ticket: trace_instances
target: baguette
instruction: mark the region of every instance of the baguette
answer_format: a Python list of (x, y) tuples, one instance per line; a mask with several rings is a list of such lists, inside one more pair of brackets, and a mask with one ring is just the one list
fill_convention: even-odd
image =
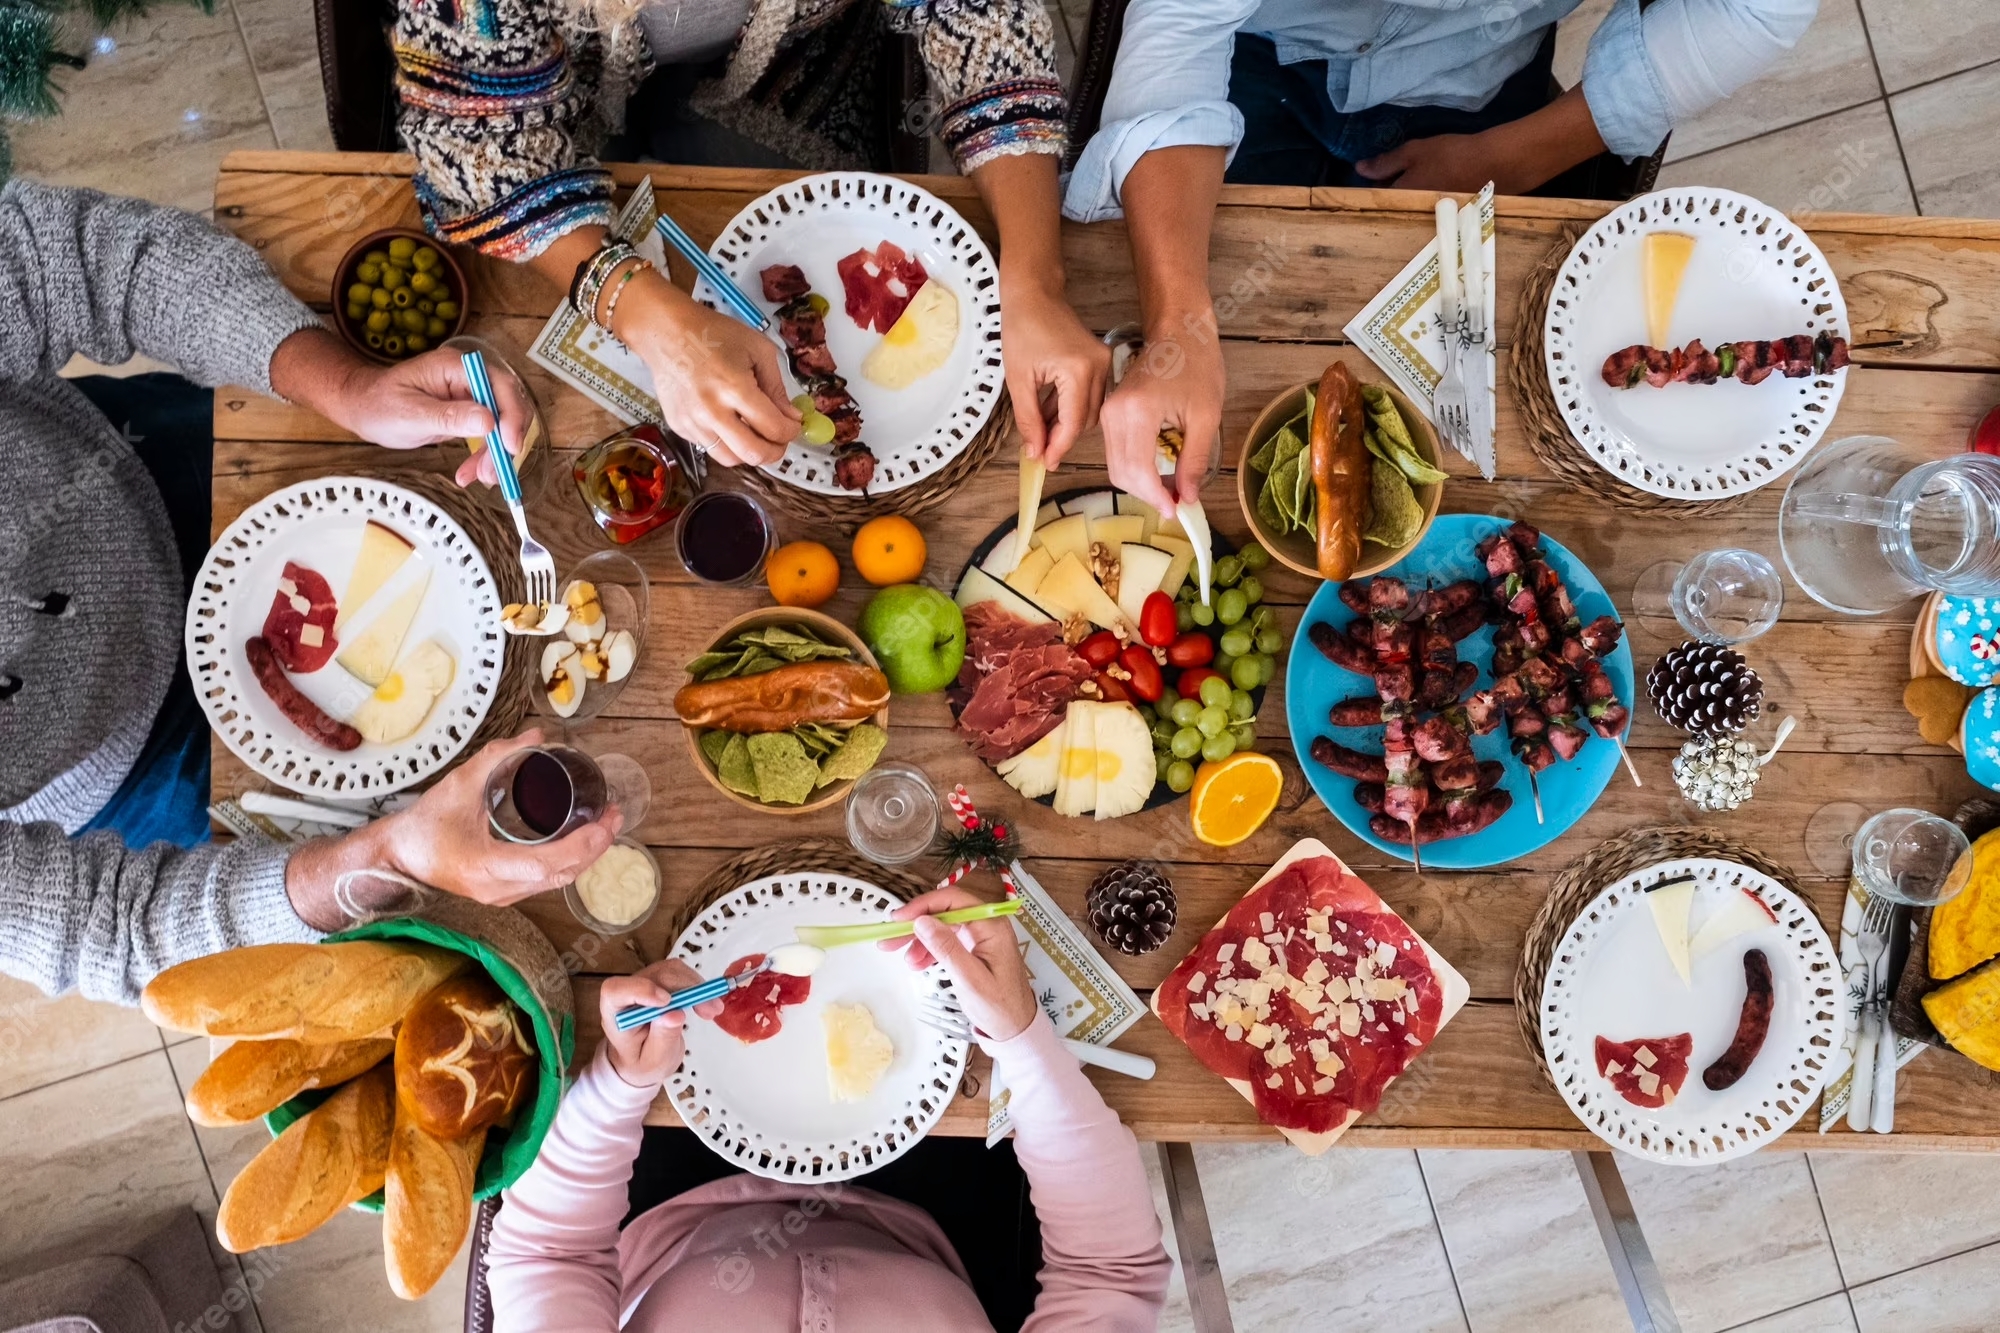
[(1370, 459), (1364, 439), (1365, 407), (1358, 382), (1344, 364), (1336, 361), (1328, 366), (1319, 384), (1310, 432), (1310, 469), (1317, 499), (1317, 570), (1323, 579), (1339, 582), (1349, 578), (1358, 564), (1372, 504)]
[(190, 1120), (203, 1127), (225, 1127), (252, 1122), (307, 1089), (339, 1086), (371, 1069), (392, 1053), (395, 1042), (386, 1038), (369, 1038), (357, 1041), (312, 1046), (295, 1040), (238, 1040), (215, 1057), (188, 1089), (186, 1107)]
[(805, 722), (857, 723), (866, 720), (889, 704), (890, 687), (882, 671), (859, 663), (818, 661), (783, 666), (766, 672), (686, 685), (675, 695), (674, 708), (682, 723), (693, 727), (749, 733), (784, 731)]
[(182, 963), (156, 976), (143, 991), (141, 1006), (147, 1017), (162, 1028), (214, 1037), (287, 1038), (313, 1044), (348, 1042), (386, 1034), (419, 997), (472, 963), (466, 955), (425, 945), (368, 940), (316, 945), (280, 944), (246, 947)]
[(397, 1098), (386, 1180), (383, 1219), (385, 1261), (390, 1288), (400, 1299), (417, 1300), (425, 1295), (449, 1267), (470, 1230), (476, 1173), (487, 1134), (484, 1128), (458, 1139), (439, 1139), (420, 1127), (407, 1098)]
[(338, 1089), (326, 1102), (288, 1127), (243, 1168), (224, 1195), (217, 1217), (217, 1237), (233, 1254), (296, 1241), (316, 1229), (343, 1208), (382, 1187), (390, 1155), (394, 1113), (393, 1075), (389, 1065), (380, 1064)]

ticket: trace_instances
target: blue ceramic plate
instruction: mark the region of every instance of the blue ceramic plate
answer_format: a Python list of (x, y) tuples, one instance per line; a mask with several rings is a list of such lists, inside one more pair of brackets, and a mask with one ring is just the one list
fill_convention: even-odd
[[(1499, 821), (1474, 835), (1422, 845), (1423, 865), (1440, 869), (1473, 869), (1503, 864), (1537, 850), (1567, 831), (1595, 802), (1620, 764), (1616, 746), (1594, 735), (1573, 760), (1555, 764), (1538, 775), (1545, 821), (1537, 823), (1526, 769), (1511, 755), (1504, 727), (1472, 740), (1478, 760), (1501, 759), (1507, 770), (1502, 786), (1514, 795), (1513, 806)], [(1348, 829), (1368, 844), (1406, 861), (1411, 859), (1410, 848), (1380, 839), (1368, 828), (1369, 815), (1352, 797), (1353, 781), (1311, 760), (1308, 749), (1314, 737), (1324, 735), (1349, 748), (1380, 752), (1382, 728), (1336, 728), (1328, 720), (1331, 706), (1344, 698), (1372, 692), (1372, 681), (1335, 665), (1310, 643), (1306, 629), (1320, 620), (1344, 628), (1355, 616), (1338, 598), (1338, 585), (1324, 582), (1307, 606), (1289, 655), (1285, 690), (1288, 726), (1300, 765), (1319, 798)], [(1484, 578), (1484, 568), (1474, 549), (1478, 542), (1508, 525), (1503, 519), (1476, 515), (1440, 515), (1418, 548), (1382, 574), (1421, 588), (1427, 579), (1440, 586), (1466, 577)], [(1550, 565), (1562, 576), (1583, 622), (1616, 611), (1598, 578), (1566, 549), (1545, 534), (1542, 545)], [(1490, 685), (1494, 630), (1488, 625), (1459, 644), (1460, 657), (1480, 667), (1477, 689)], [(1602, 664), (1628, 709), (1634, 702), (1634, 673), (1629, 649), (1622, 635), (1617, 647)]]

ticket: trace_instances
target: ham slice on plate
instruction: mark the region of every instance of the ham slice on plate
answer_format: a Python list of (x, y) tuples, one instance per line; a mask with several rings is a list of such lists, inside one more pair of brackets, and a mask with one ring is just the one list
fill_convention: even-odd
[(1388, 1085), (1406, 1070), (1469, 997), (1469, 986), (1362, 880), (1323, 844), (1306, 839), (1295, 846), (1187, 955), (1153, 994), (1152, 1007), (1169, 1031), (1255, 1105), (1259, 1116), (1308, 1153), (1323, 1152), (1356, 1120), (1377, 1108)]
[(284, 567), (281, 583), (261, 632), (280, 665), (289, 672), (306, 675), (324, 668), (339, 646), (332, 631), (338, 613), (335, 598), (326, 580), (319, 573), (289, 560)]
[(1672, 1036), (1616, 1042), (1600, 1035), (1595, 1038), (1594, 1055), (1598, 1071), (1627, 1102), (1646, 1109), (1659, 1109), (1672, 1103), (1687, 1078), (1694, 1039), (1689, 1032)]
[(929, 277), (922, 264), (886, 239), (872, 251), (861, 248), (837, 262), (838, 271), (844, 287), (846, 314), (860, 327), (885, 335)]
[[(803, 1003), (810, 995), (810, 978), (774, 972), (766, 973), (743, 987), (731, 991), (722, 1000), (723, 1010), (716, 1020), (717, 1027), (746, 1044), (762, 1041), (776, 1035), (782, 1028), (781, 1009)], [(725, 968), (724, 976), (734, 977), (761, 965), (767, 956), (760, 953), (737, 959)]]
[(1060, 627), (1054, 623), (1032, 624), (1010, 614), (994, 602), (982, 602), (966, 608), (967, 652), (952, 701), (959, 706), (958, 723), (980, 758), (991, 765), (1014, 756), (1056, 728), (1082, 682), (1095, 675), (1090, 665), (1062, 642)]

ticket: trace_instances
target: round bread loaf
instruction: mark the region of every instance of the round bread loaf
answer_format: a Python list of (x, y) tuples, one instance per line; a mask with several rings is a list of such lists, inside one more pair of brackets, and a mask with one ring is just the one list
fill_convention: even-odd
[(438, 1139), (453, 1140), (487, 1129), (514, 1111), (531, 1092), (537, 1072), (537, 1058), (524, 1016), (485, 972), (475, 972), (451, 978), (425, 994), (409, 1011), (398, 1030), (395, 1055), (395, 1079), (399, 1097), (422, 1128)]

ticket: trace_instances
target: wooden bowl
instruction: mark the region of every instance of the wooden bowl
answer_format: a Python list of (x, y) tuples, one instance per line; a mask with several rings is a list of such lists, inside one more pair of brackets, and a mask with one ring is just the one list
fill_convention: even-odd
[[(1297, 532), (1280, 536), (1269, 531), (1257, 512), (1255, 486), (1261, 487), (1263, 475), (1248, 467), (1248, 459), (1273, 434), (1304, 407), (1308, 391), (1316, 389), (1317, 380), (1294, 386), (1273, 398), (1253, 422), (1238, 457), (1236, 470), (1238, 502), (1253, 535), (1283, 566), (1317, 580), (1317, 542), (1309, 533)], [(1433, 466), (1443, 470), (1440, 441), (1430, 420), (1410, 399), (1358, 356), (1337, 357), (1347, 365), (1360, 383), (1376, 385), (1386, 390), (1403, 418), (1420, 455)], [(1445, 483), (1412, 485), (1424, 517), (1413, 540), (1393, 550), (1365, 541), (1361, 558), (1350, 577), (1369, 577), (1391, 566), (1417, 546), (1430, 529), (1440, 509)]]
[[(740, 633), (776, 625), (799, 626), (827, 642), (836, 643), (853, 650), (854, 660), (879, 670), (879, 664), (860, 637), (853, 630), (828, 615), (812, 609), (772, 606), (744, 614), (725, 624), (704, 647), (703, 651), (715, 650)], [(695, 767), (714, 788), (736, 804), (761, 813), (790, 816), (811, 813), (844, 800), (855, 779), (843, 779), (820, 791), (798, 806), (764, 803), (726, 788), (699, 749), (699, 739), (705, 729), (683, 724), (688, 750)], [(886, 706), (870, 720), (886, 730), (889, 725), (889, 712)]]
[(457, 300), (459, 312), (444, 335), (429, 341), (432, 348), (464, 331), (470, 314), (469, 286), (464, 268), (446, 245), (422, 231), (396, 228), (379, 230), (364, 236), (350, 246), (335, 269), (330, 293), (331, 319), (336, 330), (345, 342), (362, 356), (382, 364), (394, 364), (401, 359), (369, 347), (365, 338), (365, 332), (346, 316), (347, 290), (356, 281), (355, 270), (370, 250), (385, 249), (392, 239), (407, 238), (438, 253), (450, 287)]

